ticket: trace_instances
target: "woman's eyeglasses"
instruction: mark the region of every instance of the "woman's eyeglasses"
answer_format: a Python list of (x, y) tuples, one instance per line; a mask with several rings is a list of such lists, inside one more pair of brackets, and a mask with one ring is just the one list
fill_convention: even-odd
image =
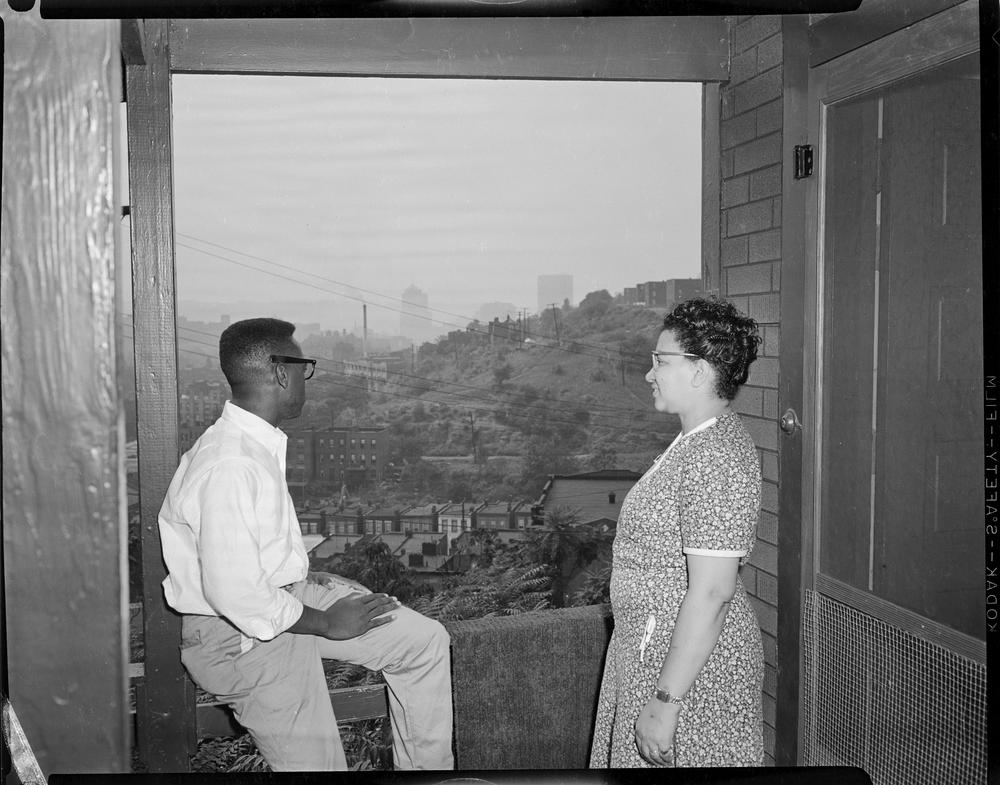
[(661, 357), (668, 356), (678, 356), (687, 357), (695, 359), (701, 359), (699, 355), (689, 353), (681, 352), (657, 351), (651, 351), (652, 359), (652, 363), (653, 367), (658, 367), (662, 364)]

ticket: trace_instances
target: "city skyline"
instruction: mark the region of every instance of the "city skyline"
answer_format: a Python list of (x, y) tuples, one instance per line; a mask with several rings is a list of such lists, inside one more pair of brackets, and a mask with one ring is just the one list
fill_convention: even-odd
[[(186, 300), (178, 303), (178, 315), (185, 319), (208, 324), (217, 324), (224, 319), (235, 321), (256, 316), (281, 313), (294, 316), (293, 320), (298, 326), (319, 325), (321, 331), (346, 331), (360, 336), (363, 328), (363, 304), (360, 300), (351, 303), (346, 307), (333, 305), (332, 301), (261, 301), (203, 302)], [(475, 321), (484, 322), (499, 318), (538, 315), (551, 306), (550, 302), (534, 307), (494, 301), (469, 304), (465, 313), (435, 310), (431, 294), (412, 284), (408, 289), (418, 289), (426, 298), (426, 304), (420, 309), (428, 315), (420, 317), (402, 295), (390, 310), (396, 315), (394, 327), (389, 319), (384, 325), (387, 329), (373, 327), (369, 323), (369, 334), (384, 337), (409, 335), (403, 329), (403, 321), (419, 319), (428, 323), (442, 335), (456, 329), (463, 329)], [(613, 296), (623, 295), (625, 291), (646, 281), (635, 281), (607, 291)], [(589, 291), (573, 297), (572, 306), (577, 306)]]

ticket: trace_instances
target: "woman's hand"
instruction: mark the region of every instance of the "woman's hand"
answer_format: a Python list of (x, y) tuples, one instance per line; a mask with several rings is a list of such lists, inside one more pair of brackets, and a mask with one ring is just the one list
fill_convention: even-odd
[(675, 765), (674, 754), (674, 739), (680, 708), (679, 704), (668, 704), (651, 697), (641, 711), (635, 723), (635, 733), (637, 749), (645, 760), (657, 766), (671, 767)]

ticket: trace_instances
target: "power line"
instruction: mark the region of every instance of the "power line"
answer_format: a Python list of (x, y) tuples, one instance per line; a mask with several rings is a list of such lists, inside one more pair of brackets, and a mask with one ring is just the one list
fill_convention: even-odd
[[(534, 404), (515, 398), (505, 400), (495, 397), (498, 393), (512, 396), (516, 393), (505, 393), (474, 385), (431, 378), (395, 370), (391, 372), (397, 376), (422, 382), (431, 382), (433, 391), (443, 394), (453, 394), (449, 388), (458, 387), (484, 393), (494, 397), (493, 402), (498, 404), (520, 406), (530, 406)], [(587, 407), (604, 409), (609, 412), (620, 412), (630, 416), (635, 415), (645, 415), (647, 410), (606, 404), (592, 403), (570, 399), (564, 399), (569, 403)], [(188, 327), (179, 327), (178, 329), (194, 334), (217, 338), (214, 334)], [(316, 357), (324, 362), (346, 364), (348, 361), (322, 357)], [(202, 342), (196, 342), (189, 338), (180, 338), (203, 345), (209, 345)], [(546, 404), (539, 405), (547, 408)]]
[[(544, 405), (528, 404), (521, 404), (521, 408), (531, 408), (541, 410), (546, 416), (547, 422), (566, 425), (581, 426), (578, 421), (557, 416), (561, 413)], [(468, 399), (480, 405), (477, 406), (460, 402), (450, 402), (449, 404), (460, 408), (471, 409), (480, 408), (493, 402), (458, 393), (452, 393), (445, 390), (438, 390), (437, 392), (455, 397)], [(631, 424), (618, 420), (613, 419), (610, 415), (602, 415), (611, 422), (597, 426), (624, 434), (632, 432)], [(353, 390), (369, 391), (368, 384), (356, 384), (341, 380), (328, 378), (331, 383)], [(384, 389), (381, 394), (427, 403), (421, 396), (408, 394)], [(215, 345), (189, 338), (183, 338), (182, 340), (201, 346), (215, 347)], [(187, 349), (187, 353), (210, 359), (217, 359), (215, 356)], [(339, 375), (335, 372), (320, 368), (316, 372), (326, 377)], [(328, 362), (343, 362), (331, 360), (327, 358), (318, 358)]]
[[(276, 267), (340, 286), (369, 294), (392, 301), (405, 302), (400, 298), (355, 286), (242, 251), (217, 243), (183, 233), (177, 231), (177, 235)], [(363, 298), (333, 290), (266, 270), (190, 245), (178, 242), (179, 246), (268, 275), (359, 302), (368, 302)], [(464, 320), (465, 324), (457, 324), (392, 307), (384, 304), (372, 303), (377, 307), (426, 320), (458, 329), (489, 335), (489, 331), (470, 327), (469, 323), (477, 320), (467, 316), (429, 307), (426, 309)], [(577, 346), (594, 348), (601, 353), (579, 351), (571, 346), (562, 347), (557, 335), (557, 346), (550, 347), (563, 351), (606, 359), (615, 352), (613, 347), (577, 340), (573, 341)], [(535, 338), (545, 338), (541, 334), (523, 331), (523, 336)], [(640, 360), (644, 355), (633, 355), (629, 359)]]

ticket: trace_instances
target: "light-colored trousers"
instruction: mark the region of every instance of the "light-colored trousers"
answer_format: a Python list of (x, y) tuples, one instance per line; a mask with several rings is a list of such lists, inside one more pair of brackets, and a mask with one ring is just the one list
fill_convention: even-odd
[[(347, 766), (320, 658), (335, 659), (382, 671), (387, 687), (395, 766), (400, 769), (453, 769), (452, 738), (453, 716), (452, 711), (449, 636), (441, 624), (403, 606), (393, 611), (395, 619), (351, 640), (335, 641), (312, 635), (281, 633), (269, 642), (254, 640), (251, 650), (241, 653), (241, 633), (226, 620), (212, 616), (184, 615), (182, 623), (181, 660), (195, 682), (219, 700), (228, 704), (273, 771), (312, 771), (345, 770)], [(301, 581), (288, 589), (307, 606), (322, 610), (355, 591), (369, 592), (358, 585), (334, 579), (329, 587)]]

